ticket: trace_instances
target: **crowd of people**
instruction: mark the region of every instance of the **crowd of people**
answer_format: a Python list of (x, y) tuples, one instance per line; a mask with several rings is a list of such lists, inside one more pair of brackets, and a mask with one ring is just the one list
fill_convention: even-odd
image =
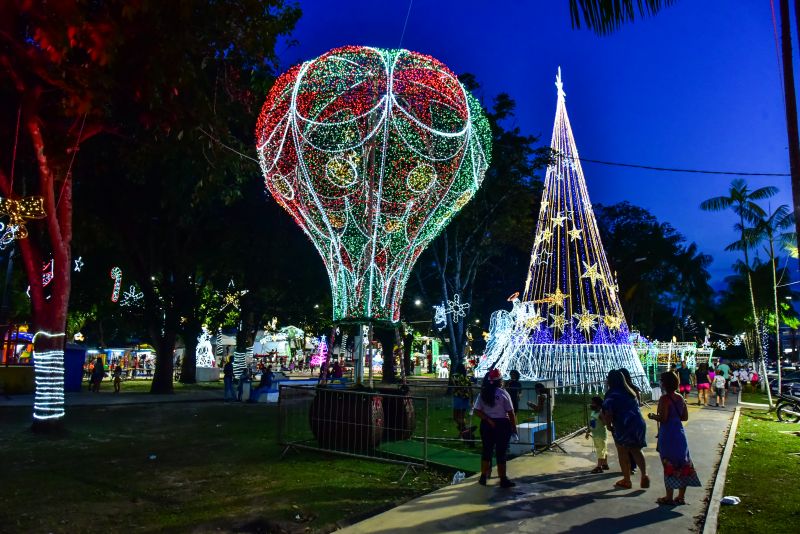
[[(737, 371), (725, 364), (700, 366), (686, 379), (688, 366), (681, 364), (660, 375), (659, 385), (662, 392), (655, 412), (648, 413), (647, 417), (658, 424), (657, 445), (664, 477), (665, 494), (655, 501), (661, 505), (684, 505), (687, 487), (700, 487), (701, 483), (693, 465), (683, 424), (689, 417), (686, 396), (694, 385), (709, 384), (697, 391), (710, 391), (712, 387), (722, 406)], [(613, 483), (616, 488), (629, 489), (633, 487), (632, 477), (639, 470), (639, 488), (646, 489), (651, 486), (647, 463), (642, 451), (647, 445), (647, 425), (642, 413), (641, 391), (633, 381), (627, 369), (617, 369), (607, 373), (605, 397), (596, 396), (591, 399), (586, 438), (593, 440), (597, 463), (590, 473), (601, 473), (611, 469), (608, 460), (608, 439), (610, 435), (617, 453), (622, 478)], [(486, 485), (491, 472), (492, 460), (496, 462), (501, 487), (508, 488), (515, 486), (507, 471), (507, 451), (511, 440), (517, 433), (517, 415), (521, 390), (518, 371), (510, 371), (510, 380), (504, 384), (500, 371), (493, 369), (483, 377), (480, 392), (472, 405), (474, 415), (479, 418), (482, 448), (479, 484)], [(465, 393), (470, 382), (454, 381), (454, 419), (461, 432), (468, 431), (466, 412), (469, 403)], [(528, 401), (526, 405), (536, 413), (543, 413), (552, 403), (548, 389), (542, 383), (536, 383), (536, 401)], [(453, 379), (457, 381), (464, 370), (458, 368)]]

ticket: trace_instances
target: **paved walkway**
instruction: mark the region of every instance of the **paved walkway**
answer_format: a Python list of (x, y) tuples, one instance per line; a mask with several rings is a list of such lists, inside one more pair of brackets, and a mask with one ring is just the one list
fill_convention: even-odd
[(636, 533), (685, 532), (697, 530), (697, 520), (704, 517), (706, 508), (704, 500), (710, 493), (736, 403), (732, 395), (726, 409), (691, 406), (686, 428), (692, 457), (704, 488), (690, 488), (687, 492), (687, 505), (676, 507), (657, 506), (655, 499), (664, 494), (663, 475), (655, 444), (656, 423), (648, 420), (648, 448), (644, 450), (652, 485), (649, 489), (621, 490), (615, 489), (612, 484), (620, 478), (614, 446), (609, 446), (611, 471), (598, 475), (587, 473), (595, 464), (592, 442), (580, 436), (563, 445), (567, 453), (554, 452), (517, 458), (509, 463), (509, 474), (518, 483), (515, 488), (504, 490), (496, 486), (497, 478), (490, 479), (488, 487), (477, 485), (477, 475), (460, 484), (443, 488), (344, 529), (345, 534), (366, 533), (489, 532), (578, 533), (632, 532)]

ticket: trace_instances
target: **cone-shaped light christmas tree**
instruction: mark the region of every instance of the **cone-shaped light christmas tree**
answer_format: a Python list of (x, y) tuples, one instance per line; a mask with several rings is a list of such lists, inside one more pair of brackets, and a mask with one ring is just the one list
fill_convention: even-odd
[(609, 370), (626, 367), (640, 387), (649, 389), (638, 357), (630, 342), (628, 328), (618, 297), (618, 287), (606, 260), (566, 109), (560, 67), (556, 81), (558, 100), (551, 145), (555, 157), (546, 172), (545, 184), (534, 241), (529, 272), (522, 301), (515, 301), (512, 312), (500, 311), (493, 314), (486, 357), (478, 368), (482, 373), (494, 365), (505, 374), (515, 368), (528, 380), (554, 379), (557, 385), (600, 385)]

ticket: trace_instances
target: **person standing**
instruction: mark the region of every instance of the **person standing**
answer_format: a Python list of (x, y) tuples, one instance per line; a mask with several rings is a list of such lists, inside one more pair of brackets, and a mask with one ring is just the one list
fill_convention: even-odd
[(510, 380), (506, 382), (505, 387), (512, 401), (512, 405), (515, 413), (519, 411), (519, 401), (522, 387), (520, 381), (520, 373), (516, 370), (509, 371)]
[(711, 387), (708, 369), (708, 364), (702, 362), (698, 367), (695, 373), (695, 379), (698, 392), (698, 405), (708, 406), (710, 389)]
[(451, 378), (452, 388), (452, 409), (453, 419), (456, 425), (459, 435), (463, 439), (470, 438), (470, 433), (466, 423), (466, 412), (470, 408), (472, 397), (471, 387), (472, 383), (466, 375), (466, 370), (463, 364), (459, 364), (456, 368)]
[(509, 394), (502, 387), (502, 377), (498, 369), (493, 369), (484, 376), (481, 391), (474, 404), (474, 413), (481, 419), (480, 430), (482, 443), (481, 472), (478, 484), (485, 485), (491, 468), (492, 456), (496, 457), (498, 473), (500, 477), (500, 487), (509, 488), (517, 485), (507, 477), (506, 452), (510, 441), (511, 435), (516, 433), (516, 418)]
[(727, 393), (729, 385), (729, 381), (731, 377), (731, 371), (729, 365), (725, 363), (720, 363), (718, 360), (718, 364), (716, 370), (717, 374), (723, 374), (725, 381), (725, 386), (723, 391), (724, 393), (723, 408), (727, 397)]
[(679, 392), (687, 398), (692, 390), (692, 373), (685, 361), (683, 361), (678, 369), (677, 373), (679, 378)]
[(91, 377), (92, 385), (92, 392), (99, 392), (100, 386), (102, 380), (105, 375), (105, 371), (103, 362), (101, 358), (97, 357), (93, 368)]
[(717, 373), (714, 378), (713, 385), (716, 396), (716, 407), (719, 407), (721, 402), (723, 409), (725, 406), (725, 386), (726, 384), (724, 376), (722, 373)]
[(224, 394), (224, 401), (234, 400), (236, 396), (234, 391), (233, 384), (233, 357), (231, 356), (227, 361), (223, 368)]
[(602, 419), (612, 432), (617, 451), (623, 478), (615, 483), (615, 487), (627, 489), (632, 488), (630, 453), (641, 471), (640, 487), (644, 489), (649, 488), (650, 480), (647, 475), (646, 464), (641, 449), (646, 447), (646, 425), (639, 408), (635, 393), (627, 384), (623, 374), (618, 370), (613, 370), (608, 373), (607, 381), (609, 388), (602, 406)]
[(113, 375), (113, 379), (114, 393), (120, 393), (121, 385), (121, 380), (122, 368), (120, 363), (118, 362), (114, 370)]
[[(688, 409), (683, 397), (676, 393), (679, 380), (673, 373), (662, 373), (661, 378), (661, 387), (664, 392), (659, 400), (657, 413), (649, 413), (648, 418), (659, 422), (658, 443), (658, 448), (664, 471), (664, 480), (666, 491), (666, 495), (657, 499), (657, 503), (663, 505), (685, 504), (685, 493), (688, 486), (701, 487), (700, 482), (691, 460), (683, 422), (688, 420)], [(678, 497), (673, 499), (674, 489), (678, 489)], [(720, 374), (719, 378), (724, 379)]]
[(592, 437), (597, 458), (597, 466), (589, 472), (597, 474), (609, 469), (607, 458), (607, 430), (601, 418), (601, 414), (603, 399), (599, 397), (593, 397), (590, 406), (590, 416), (589, 423), (585, 437), (587, 438)]

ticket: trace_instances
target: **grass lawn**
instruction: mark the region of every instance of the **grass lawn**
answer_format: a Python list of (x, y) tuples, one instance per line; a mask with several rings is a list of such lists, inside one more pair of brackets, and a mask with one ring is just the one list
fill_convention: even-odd
[(741, 394), (741, 400), (744, 402), (766, 404), (768, 404), (768, 398), (766, 393), (759, 390), (755, 391), (743, 390)]
[[(223, 380), (217, 382), (211, 382), (191, 384), (185, 384), (178, 382), (173, 382), (173, 387), (176, 392), (183, 391), (191, 391), (224, 390)], [(135, 379), (133, 380), (124, 380), (121, 384), (121, 392), (142, 392), (146, 393), (150, 391), (152, 379)], [(109, 379), (105, 379), (101, 384), (101, 391), (106, 392), (113, 391), (113, 381)], [(88, 390), (88, 381), (84, 380), (83, 385), (84, 391)]]
[(263, 405), (208, 403), (168, 403), (149, 406), (72, 407), (66, 418), (67, 436), (53, 439), (29, 433), (30, 408), (0, 408), (0, 446), (3, 504), (0, 508), (0, 531), (23, 532), (105, 532), (114, 531), (169, 532), (235, 530), (270, 532), (326, 532), (335, 528), (338, 521), (371, 514), (446, 484), (453, 473), (430, 471), (409, 474), (400, 482), (403, 466), (307, 452), (290, 452), (281, 460), (281, 448), (276, 444), (277, 409)]
[(764, 410), (743, 410), (740, 417), (736, 440), (727, 475), (724, 495), (738, 496), (742, 501), (738, 506), (722, 506), (719, 522), (719, 533), (761, 532), (796, 532), (800, 521), (800, 444), (800, 437), (789, 433), (781, 433), (787, 431), (800, 432), (800, 425), (779, 423), (774, 414)]

